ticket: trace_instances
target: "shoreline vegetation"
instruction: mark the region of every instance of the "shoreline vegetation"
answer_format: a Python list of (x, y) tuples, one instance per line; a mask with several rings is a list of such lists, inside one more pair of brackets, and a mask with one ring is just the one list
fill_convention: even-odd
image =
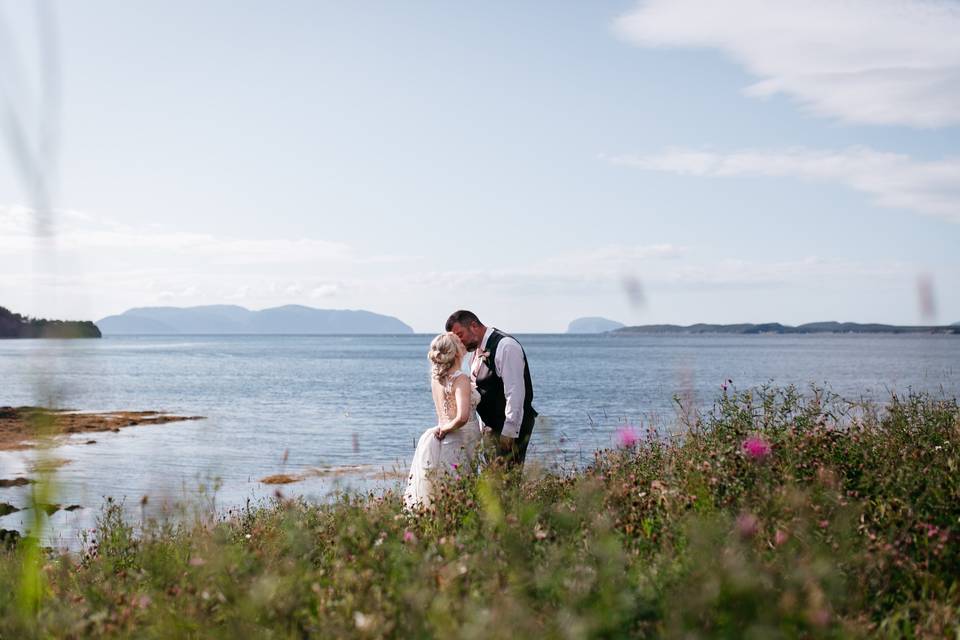
[(629, 326), (607, 332), (613, 335), (642, 334), (817, 334), (931, 334), (960, 335), (960, 323), (951, 325), (911, 326), (892, 325), (873, 323), (830, 322), (810, 323), (794, 326), (777, 323), (706, 324), (702, 323), (684, 326), (668, 324)]
[(100, 330), (92, 321), (67, 321), (30, 318), (11, 311), (4, 307), (0, 307), (0, 339), (37, 338), (71, 339), (80, 338), (102, 338)]
[(432, 509), (415, 515), (403, 511), (400, 490), (363, 494), (342, 493), (321, 505), (283, 497), (216, 515), (199, 511), (192, 521), (128, 523), (121, 504), (108, 500), (82, 554), (43, 553), (31, 535), (0, 550), (0, 637), (409, 638), (544, 638), (685, 637), (759, 638), (954, 637), (960, 630), (960, 415), (956, 400), (918, 394), (895, 396), (884, 406), (847, 401), (815, 388), (809, 393), (767, 387), (744, 391), (726, 390), (707, 413), (678, 411), (683, 437), (668, 437), (642, 425), (622, 427), (617, 448), (597, 452), (587, 467), (560, 473), (529, 468), (522, 484), (488, 471), (478, 477), (447, 475)]
[(79, 433), (116, 432), (125, 427), (204, 419), (204, 416), (182, 416), (152, 411), (81, 412), (65, 409), (49, 409), (37, 407), (24, 406), (22, 407), (0, 407), (0, 451), (33, 448), (36, 444), (52, 437)]

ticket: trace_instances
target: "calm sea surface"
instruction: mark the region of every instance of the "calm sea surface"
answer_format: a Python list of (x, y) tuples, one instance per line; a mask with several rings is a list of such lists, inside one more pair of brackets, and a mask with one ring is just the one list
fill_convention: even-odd
[[(364, 465), (360, 479), (317, 477), (282, 487), (283, 493), (321, 497), (339, 482), (368, 487), (398, 482), (372, 479), (372, 469), (404, 471), (419, 433), (435, 424), (425, 355), (431, 336), (210, 336), (130, 337), (72, 341), (33, 340), (0, 341), (0, 405), (53, 404), (79, 410), (154, 410), (206, 416), (207, 420), (128, 428), (116, 433), (85, 434), (46, 454), (71, 461), (56, 473), (57, 503), (82, 505), (82, 510), (57, 513), (52, 519), (53, 541), (72, 547), (78, 530), (91, 525), (106, 495), (121, 499), (137, 514), (141, 497), (149, 495), (148, 509), (158, 511), (175, 502), (194, 500), (203, 486), (221, 508), (272, 495), (274, 487), (258, 482), (265, 475)], [(826, 385), (844, 397), (883, 400), (892, 392), (922, 390), (952, 397), (960, 396), (960, 336), (828, 335), (782, 336), (645, 336), (631, 337), (530, 335), (519, 337), (528, 354), (535, 388), (535, 405), (543, 418), (534, 431), (531, 456), (548, 463), (577, 464), (597, 448), (610, 446), (616, 429), (626, 422), (670, 425), (675, 416), (674, 394), (690, 397), (701, 407), (709, 407), (727, 378), (739, 389), (762, 384)], [(27, 474), (38, 452), (0, 452), (0, 479)], [(0, 501), (22, 506), (29, 496), (26, 488), (0, 489)], [(30, 512), (18, 512), (0, 519), (0, 527), (23, 529)]]

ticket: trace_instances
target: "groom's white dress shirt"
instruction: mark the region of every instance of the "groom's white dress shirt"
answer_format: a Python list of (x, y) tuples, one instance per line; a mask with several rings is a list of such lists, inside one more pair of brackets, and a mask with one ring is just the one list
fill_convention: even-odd
[[(505, 420), (501, 435), (513, 438), (518, 438), (523, 417), (525, 396), (524, 369), (524, 361), (522, 348), (518, 342), (509, 336), (505, 336), (500, 342), (494, 360), (495, 372), (503, 380), (506, 403)], [(474, 352), (471, 364), (471, 371), (475, 381), (478, 371), (487, 366), (476, 355), (481, 351), (485, 351), (488, 340), (493, 331), (493, 327), (488, 327), (477, 351)], [(486, 429), (481, 417), (480, 424)]]

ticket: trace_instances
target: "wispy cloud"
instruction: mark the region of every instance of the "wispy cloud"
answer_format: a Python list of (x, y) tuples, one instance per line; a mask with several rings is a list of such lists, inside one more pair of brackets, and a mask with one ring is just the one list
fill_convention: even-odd
[(608, 245), (577, 251), (564, 253), (547, 259), (532, 266), (533, 271), (548, 272), (561, 271), (578, 274), (587, 274), (614, 275), (634, 268), (638, 265), (658, 261), (679, 259), (687, 254), (689, 248), (675, 244), (663, 243), (650, 245)]
[(960, 4), (931, 0), (734, 0), (646, 0), (615, 22), (615, 29), (632, 43), (647, 47), (717, 48), (735, 60), (760, 81), (746, 88), (747, 95), (758, 97), (786, 94), (800, 102), (810, 112), (852, 123), (905, 125), (926, 128), (960, 124)]
[(898, 262), (870, 263), (838, 259), (828, 259), (816, 256), (809, 256), (798, 259), (767, 262), (730, 258), (723, 259), (711, 264), (687, 264), (655, 276), (651, 283), (666, 288), (681, 288), (690, 290), (711, 289), (762, 289), (772, 287), (796, 287), (811, 286), (819, 288), (841, 288), (853, 281), (899, 278), (912, 271), (908, 266)]
[[(432, 270), (427, 265), (399, 265), (367, 274), (351, 269), (332, 277), (321, 268), (308, 275), (299, 265), (274, 271), (199, 270), (187, 265), (134, 268), (128, 263), (92, 270), (33, 274), (32, 278), (20, 269), (0, 269), (0, 296), (9, 307), (37, 315), (96, 319), (134, 306), (236, 303), (253, 309), (295, 303), (327, 307), (368, 309), (397, 316), (423, 330), (434, 330), (452, 309), (467, 306), (485, 310), (499, 322), (524, 330), (560, 330), (571, 318), (587, 313), (632, 314), (624, 282), (627, 277), (643, 287), (643, 319), (689, 322), (727, 317), (696, 303), (704, 295), (730, 295), (728, 307), (749, 308), (749, 300), (780, 296), (779, 301), (810, 295), (821, 301), (824, 295), (849, 290), (889, 291), (890, 287), (912, 284), (916, 265), (850, 261), (813, 256), (761, 262), (746, 256), (709, 257), (702, 248), (667, 245), (604, 246), (577, 252), (560, 252), (550, 257), (509, 268), (443, 268)], [(36, 299), (50, 301), (37, 306), (24, 294), (26, 281), (32, 281)]]
[[(829, 288), (867, 279), (898, 277), (913, 272), (909, 265), (891, 261), (875, 263), (811, 256), (769, 262), (735, 257), (708, 260), (694, 248), (658, 245), (633, 247), (616, 246), (602, 247), (590, 252), (563, 253), (533, 264), (508, 269), (486, 270), (475, 269), (426, 272), (401, 278), (384, 278), (375, 285), (388, 290), (435, 290), (443, 293), (462, 291), (542, 297), (570, 296), (588, 298), (622, 292), (624, 276), (635, 277), (646, 287), (691, 291), (722, 288), (745, 289), (767, 289), (771, 287), (812, 286)], [(362, 289), (374, 283), (353, 283), (355, 288)], [(610, 261), (611, 254), (623, 258)], [(639, 259), (632, 257), (638, 254), (647, 256)]]
[(820, 182), (840, 184), (869, 195), (877, 205), (907, 210), (960, 223), (960, 157), (933, 161), (918, 161), (906, 155), (879, 151), (864, 147), (854, 147), (843, 150), (818, 150), (799, 148), (776, 151), (747, 150), (727, 153), (687, 149), (672, 149), (657, 154), (616, 156), (607, 158), (611, 163), (644, 169), (685, 175), (722, 177), (751, 176), (791, 177)]
[(88, 300), (82, 307), (94, 306), (102, 316), (132, 306), (159, 304), (204, 304), (214, 302), (231, 302), (256, 307), (297, 302), (340, 300), (350, 290), (349, 279), (369, 277), (374, 282), (376, 274), (415, 267), (419, 260), (414, 256), (377, 254), (343, 243), (313, 238), (251, 238), (156, 227), (134, 227), (86, 213), (68, 210), (57, 211), (53, 243), (38, 246), (32, 210), (21, 205), (0, 206), (0, 296), (12, 303), (25, 300), (31, 292), (43, 305), (41, 312), (55, 315), (57, 301), (70, 302), (77, 308), (77, 300)]
[[(410, 256), (363, 255), (347, 244), (312, 238), (247, 238), (156, 228), (133, 227), (77, 211), (57, 211), (56, 242), (60, 251), (82, 253), (113, 251), (119, 253), (135, 253), (140, 256), (148, 252), (173, 258), (192, 257), (205, 260), (207, 264), (314, 263), (331, 262), (357, 264), (377, 264), (412, 260)], [(29, 252), (35, 246), (33, 213), (23, 205), (0, 206), (0, 248), (12, 252)]]
[[(819, 257), (785, 258), (781, 261), (757, 261), (735, 254), (716, 257), (716, 251), (668, 242), (605, 244), (551, 253), (509, 266), (456, 267), (456, 263), (398, 262), (389, 265), (373, 264), (371, 258), (348, 246), (323, 253), (324, 245), (281, 240), (214, 239), (202, 234), (161, 232), (153, 240), (139, 239), (149, 231), (116, 228), (87, 214), (61, 212), (61, 239), (73, 238), (72, 248), (60, 253), (77, 257), (30, 274), (21, 252), (0, 251), (0, 296), (11, 306), (40, 315), (98, 318), (133, 306), (232, 303), (258, 308), (294, 303), (367, 309), (394, 314), (421, 327), (434, 327), (438, 317), (456, 307), (475, 304), (518, 319), (550, 310), (539, 328), (566, 322), (573, 309), (603, 309), (626, 303), (625, 280), (640, 284), (646, 303), (644, 310), (657, 309), (668, 318), (662, 302), (726, 290), (738, 295), (808, 289), (824, 291), (897, 282), (917, 270), (906, 264), (855, 262)], [(769, 158), (724, 162), (702, 154), (689, 157), (678, 151), (676, 156), (620, 161), (703, 175), (738, 175), (748, 167), (770, 166)], [(0, 210), (0, 240), (30, 240), (29, 211), (8, 208)], [(26, 306), (24, 282), (29, 282), (38, 299), (51, 301), (39, 307)]]

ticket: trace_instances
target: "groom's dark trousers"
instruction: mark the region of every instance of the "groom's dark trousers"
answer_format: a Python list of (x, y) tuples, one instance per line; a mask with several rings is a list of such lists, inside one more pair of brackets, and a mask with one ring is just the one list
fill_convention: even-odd
[(509, 451), (501, 450), (499, 441), (505, 420), (506, 399), (503, 380), (497, 373), (495, 365), (497, 352), (501, 341), (505, 338), (515, 339), (494, 328), (487, 342), (482, 368), (475, 373), (475, 382), (481, 397), (477, 410), (484, 424), (490, 428), (497, 459), (509, 468), (523, 466), (537, 414), (532, 405), (533, 391), (531, 378), (525, 352), (521, 345), (524, 387), (523, 415), (518, 435)]
[(524, 463), (536, 417), (536, 414), (529, 416), (525, 416), (521, 424), (521, 428), (518, 438), (516, 438), (510, 451), (502, 451), (499, 447), (500, 434), (493, 434), (497, 441), (497, 447), (498, 457), (507, 468), (522, 467)]

